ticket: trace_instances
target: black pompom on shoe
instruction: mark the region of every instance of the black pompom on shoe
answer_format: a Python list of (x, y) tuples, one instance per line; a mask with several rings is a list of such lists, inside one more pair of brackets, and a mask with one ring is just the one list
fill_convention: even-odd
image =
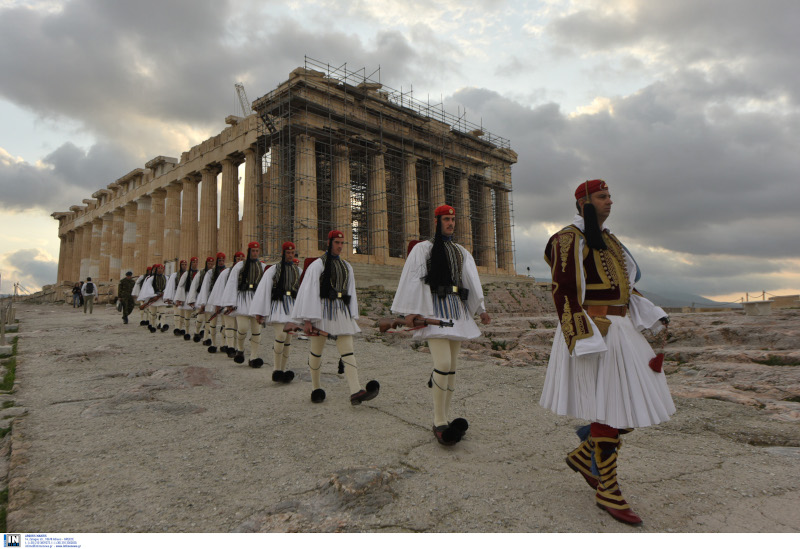
[(216, 353), (217, 351), (217, 347), (215, 346), (209, 346), (208, 348), (208, 352), (211, 353)]
[(220, 346), (219, 351), (222, 353), (227, 353), (229, 348), (225, 345), (221, 345), (223, 346)]
[(244, 363), (245, 358), (243, 352), (239, 352), (235, 353), (234, 360), (235, 363), (240, 364)]
[(450, 422), (449, 426), (454, 432), (459, 432), (463, 435), (468, 429), (469, 425), (467, 420), (463, 418), (457, 418)]
[(280, 370), (274, 370), (272, 373), (272, 381), (275, 382), (282, 382), (284, 377), (284, 372)]
[(193, 336), (192, 339), (195, 342), (200, 342), (202, 339), (202, 335), (198, 333)]
[(155, 327), (153, 326), (148, 326), (148, 328), (151, 333), (155, 333), (157, 331)]
[(176, 329), (173, 330), (173, 334), (176, 336), (180, 336), (181, 335), (180, 330), (176, 328)]
[(325, 391), (322, 389), (314, 389), (316, 390), (312, 391), (311, 397), (311, 401), (314, 403), (320, 403), (324, 401), (326, 396)]
[(293, 371), (289, 370), (283, 372), (283, 377), (282, 382), (285, 383), (289, 383), (294, 379), (295, 375)]
[(259, 368), (263, 365), (263, 361), (260, 357), (255, 359), (249, 360), (248, 364), (251, 368), (255, 368), (255, 369)]
[(366, 384), (366, 390), (362, 390), (350, 396), (351, 405), (358, 405), (365, 401), (374, 399), (379, 394), (380, 384), (376, 380), (372, 380)]
[(160, 329), (161, 329), (161, 332), (165, 332), (169, 329), (169, 325), (167, 324), (163, 325), (162, 325)]
[(437, 441), (444, 446), (452, 446), (460, 441), (462, 435), (454, 431), (452, 428), (447, 425), (433, 427), (433, 432)]
[[(191, 334), (185, 333), (183, 336), (183, 337), (185, 341), (189, 341), (193, 339), (192, 338)], [(198, 339), (195, 341), (199, 341), (199, 339)]]
[(207, 339), (203, 341), (203, 345), (206, 346), (210, 346), (212, 345), (212, 341), (211, 339)]
[(140, 326), (145, 326), (149, 323), (147, 321), (143, 320), (140, 321)]

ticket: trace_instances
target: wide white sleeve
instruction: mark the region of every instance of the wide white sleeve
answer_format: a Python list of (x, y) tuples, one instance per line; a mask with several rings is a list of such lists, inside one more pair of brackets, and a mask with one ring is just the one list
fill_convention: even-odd
[(485, 298), (474, 258), (465, 248), (460, 246), (464, 259), (462, 269), (462, 286), (468, 289), (469, 293), (467, 303), (467, 309), (471, 315), (480, 314), (486, 311), (484, 302)]
[(354, 276), (354, 272), (352, 267), (348, 261), (347, 266), (349, 273), (349, 281), (347, 293), (350, 295), (350, 299), (349, 306), (351, 316), (354, 320), (359, 318), (359, 311), (357, 299), (355, 281)]
[[(201, 288), (199, 272), (193, 277), (190, 289), (186, 298), (186, 302), (194, 304), (197, 300), (200, 289)], [(206, 278), (206, 276), (203, 277)]]
[(276, 269), (274, 265), (268, 268), (262, 277), (252, 299), (248, 315), (253, 316), (257, 315), (267, 317), (271, 310), (271, 302), (273, 282)]
[(213, 269), (205, 274), (201, 287), (196, 299), (196, 306), (204, 306), (207, 304), (210, 292), (212, 287), (211, 284), (211, 280), (213, 273)]
[(629, 312), (634, 326), (640, 331), (648, 329), (655, 333), (659, 333), (663, 328), (663, 324), (661, 324), (660, 319), (669, 315), (661, 308), (657, 306), (643, 296), (632, 294), (629, 301)]
[(144, 275), (140, 275), (137, 279), (135, 283), (134, 287), (132, 290), (132, 296), (136, 297), (140, 294), (143, 281)]
[(174, 283), (177, 273), (171, 273), (167, 279), (166, 284), (162, 299), (166, 300), (170, 300), (174, 299), (175, 289)]
[(153, 287), (153, 277), (151, 276), (146, 279), (143, 284), (139, 297), (141, 301), (146, 301), (155, 295)]
[(432, 317), (434, 313), (432, 295), (429, 286), (424, 283), (423, 279), (427, 273), (427, 262), (432, 246), (430, 242), (424, 241), (416, 245), (407, 257), (398, 285), (391, 308), (392, 313), (401, 315), (416, 314)]
[(322, 259), (318, 259), (310, 264), (298, 292), (292, 312), (292, 317), (296, 322), (300, 323), (306, 320), (313, 322), (322, 320), (323, 316), (322, 311), (322, 300), (319, 296), (319, 279), (322, 273)]
[(189, 275), (189, 271), (187, 271), (182, 274), (180, 279), (179, 279), (176, 291), (175, 291), (173, 299), (176, 301), (186, 302), (186, 293), (185, 284), (186, 280)]
[(215, 304), (225, 307), (231, 306), (235, 306), (237, 302), (238, 282), (239, 275), (245, 262), (241, 261), (229, 269), (229, 274), (225, 285), (218, 300)]
[(208, 298), (207, 305), (222, 306), (221, 301), (231, 269), (227, 268), (220, 274), (215, 282)]

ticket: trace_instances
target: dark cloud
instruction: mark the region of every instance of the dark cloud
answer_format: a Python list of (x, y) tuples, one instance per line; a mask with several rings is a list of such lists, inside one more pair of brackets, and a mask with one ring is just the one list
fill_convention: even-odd
[(26, 162), (5, 163), (0, 161), (0, 206), (12, 210), (23, 210), (35, 207), (64, 210), (73, 204), (80, 204), (84, 198), (89, 198), (92, 193), (112, 182), (132, 169), (137, 165), (136, 159), (132, 156), (113, 144), (96, 144), (86, 152), (68, 141), (43, 159), (43, 165), (32, 165)]
[[(6, 255), (4, 261), (4, 268), (6, 277), (10, 276), (14, 282), (18, 282), (30, 291), (38, 291), (43, 285), (51, 284), (56, 280), (58, 265), (57, 261), (50, 261), (37, 258), (41, 252), (35, 249), (23, 249)], [(6, 283), (4, 279), (4, 291), (10, 291)]]

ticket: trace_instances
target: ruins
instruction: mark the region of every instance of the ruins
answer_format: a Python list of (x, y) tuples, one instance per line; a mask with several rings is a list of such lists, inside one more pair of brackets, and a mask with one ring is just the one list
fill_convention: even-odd
[[(158, 156), (92, 194), (80, 204), (50, 215), (59, 221), (58, 284), (91, 278), (101, 283), (122, 279), (126, 271), (142, 274), (148, 264), (165, 263), (170, 273), (182, 258), (211, 256), (222, 250), (229, 258), (253, 239), (261, 244), (263, 260), (278, 260), (282, 241), (293, 240), (302, 259), (324, 253), (328, 231), (336, 227), (346, 233), (346, 256), (356, 270), (387, 278), (398, 278), (409, 240), (431, 238), (434, 208), (443, 202), (453, 205), (459, 213), (458, 241), (473, 253), (480, 272), (486, 275), (515, 275), (512, 231), (511, 166), (518, 160), (508, 141), (445, 111), (441, 105), (433, 106), (386, 87), (363, 72), (331, 67), (306, 58), (305, 66), (291, 72), (287, 81), (243, 108), (255, 112), (226, 117), (227, 128), (176, 158)], [(239, 184), (243, 184), (242, 214), (240, 219)], [(243, 163), (244, 178), (238, 177)]]

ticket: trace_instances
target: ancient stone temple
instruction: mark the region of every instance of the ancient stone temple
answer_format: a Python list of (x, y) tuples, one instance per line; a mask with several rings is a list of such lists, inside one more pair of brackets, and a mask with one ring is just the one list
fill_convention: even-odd
[(333, 68), (308, 60), (273, 91), (251, 103), (254, 114), (226, 117), (227, 129), (182, 154), (181, 159), (159, 156), (104, 187), (78, 205), (50, 215), (59, 220), (60, 253), (58, 268), (58, 282), (84, 280), (89, 276), (100, 283), (118, 281), (128, 269), (139, 275), (150, 264), (165, 263), (171, 272), (182, 258), (210, 256), (221, 250), (230, 258), (252, 240), (261, 242), (263, 260), (278, 259), (282, 242), (292, 239), (302, 259), (324, 253), (328, 231), (335, 228), (346, 232), (346, 256), (356, 269), (383, 278), (399, 277), (409, 241), (432, 237), (434, 207), (445, 202), (458, 209), (457, 241), (472, 251), (481, 274), (514, 275), (514, 251), (512, 235), (511, 166), (518, 158), (507, 141), (434, 106), (388, 88), (361, 73)]

